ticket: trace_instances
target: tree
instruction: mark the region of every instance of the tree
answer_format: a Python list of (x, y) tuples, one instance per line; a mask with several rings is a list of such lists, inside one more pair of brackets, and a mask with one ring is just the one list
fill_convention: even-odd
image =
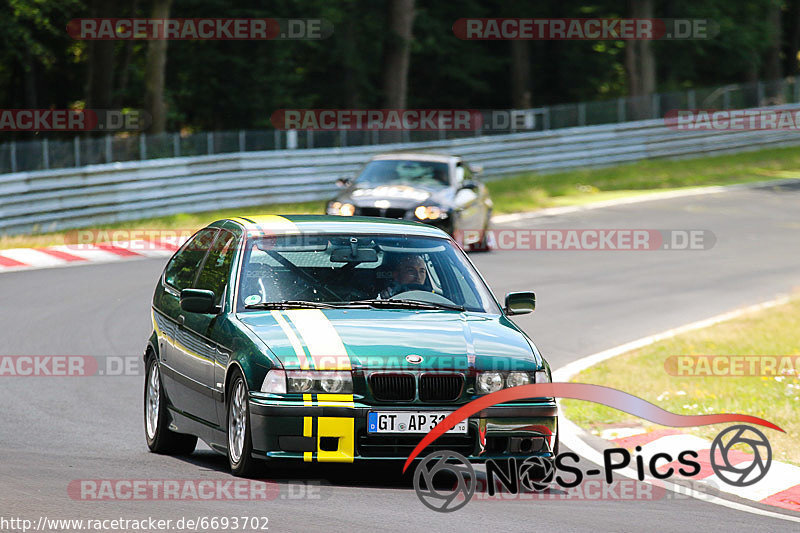
[(527, 109), (532, 107), (532, 102), (530, 86), (530, 48), (529, 41), (525, 40), (513, 40), (511, 43), (511, 54), (512, 58), (511, 73), (511, 90), (512, 108), (521, 109)]
[[(637, 119), (651, 118), (652, 114), (655, 110), (651, 109), (651, 95), (655, 92), (656, 82), (656, 63), (651, 41), (647, 39), (640, 40), (627, 40), (625, 50), (625, 67), (628, 79), (628, 96), (633, 98), (629, 108), (630, 118)], [(653, 19), (653, 0), (629, 0), (629, 17)]]
[[(113, 89), (115, 40), (93, 40), (88, 42), (87, 49), (88, 56), (87, 65), (86, 107), (90, 109), (107, 109), (111, 107)], [(91, 0), (90, 7), (90, 18), (108, 18), (113, 16), (117, 10), (115, 2), (106, 0)]]
[[(150, 114), (152, 121), (148, 131), (152, 133), (161, 133), (165, 131), (166, 123), (166, 106), (164, 98), (165, 88), (165, 75), (168, 41), (164, 39), (155, 39), (150, 41), (148, 45), (145, 72), (145, 85), (144, 106), (146, 111)], [(153, 0), (152, 19), (165, 19), (169, 18), (172, 0)]]
[[(770, 26), (769, 44), (764, 65), (764, 76), (767, 81), (765, 95), (769, 104), (777, 104), (784, 103), (782, 75), (782, 6), (780, 0), (773, 0), (769, 8), (767, 15), (767, 19)], [(762, 105), (761, 101), (758, 105)]]
[(398, 109), (405, 108), (407, 104), (408, 80), (413, 23), (415, 12), (415, 0), (390, 0), (388, 9), (387, 26), (388, 32), (384, 55), (382, 80), (384, 101), (384, 107), (391, 109)]

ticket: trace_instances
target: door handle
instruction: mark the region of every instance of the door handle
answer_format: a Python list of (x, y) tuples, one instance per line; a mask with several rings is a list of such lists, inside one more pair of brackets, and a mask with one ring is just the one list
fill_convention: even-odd
[(178, 318), (178, 322), (180, 325), (184, 325), (185, 321), (185, 316), (183, 315), (179, 315)]

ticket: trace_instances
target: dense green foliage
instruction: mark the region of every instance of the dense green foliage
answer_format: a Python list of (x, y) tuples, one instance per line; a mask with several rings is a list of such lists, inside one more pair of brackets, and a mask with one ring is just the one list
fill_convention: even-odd
[[(382, 56), (388, 37), (386, 26), (388, 0), (269, 0), (172, 0), (171, 17), (227, 17), (322, 18), (334, 23), (334, 36), (321, 41), (173, 41), (169, 43), (165, 94), (168, 130), (195, 130), (269, 127), (270, 113), (283, 107), (365, 108), (380, 107)], [(495, 0), (417, 0), (411, 47), (408, 108), (511, 108), (511, 43), (503, 41), (463, 41), (453, 36), (453, 21), (465, 17), (627, 17), (628, 3), (623, 0), (538, 0), (532, 3)], [(771, 38), (779, 32), (782, 75), (796, 74), (799, 33), (799, 0), (749, 0), (741, 3), (728, 0), (652, 0), (656, 18), (707, 18), (718, 22), (721, 31), (714, 39), (685, 41), (661, 41), (654, 43), (657, 90), (671, 90), (761, 79), (772, 73), (766, 68)], [(3, 14), (0, 18), (0, 107), (71, 107), (86, 101), (89, 43), (70, 39), (65, 30), (68, 20), (90, 16), (92, 0), (0, 0)], [(529, 51), (531, 104), (536, 105), (595, 100), (626, 95), (625, 41), (531, 41)], [(114, 77), (112, 101), (122, 107), (143, 107), (147, 42), (114, 42)], [(149, 17), (153, 0), (102, 0), (102, 11), (121, 17)], [(765, 14), (777, 4), (782, 9), (778, 24), (769, 23)]]

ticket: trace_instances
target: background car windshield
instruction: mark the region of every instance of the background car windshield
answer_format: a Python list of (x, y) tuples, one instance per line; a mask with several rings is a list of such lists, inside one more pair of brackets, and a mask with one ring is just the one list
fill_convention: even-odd
[(460, 305), (470, 312), (501, 313), (488, 289), (461, 252), (448, 241), (439, 238), (375, 235), (296, 235), (258, 238), (248, 241), (239, 282), (238, 311), (247, 311), (246, 305), (287, 300), (339, 303), (365, 299), (409, 299), (435, 304)]
[(381, 160), (369, 162), (356, 180), (357, 184), (363, 186), (371, 186), (400, 183), (417, 186), (442, 188), (449, 185), (448, 170), (448, 165), (445, 163), (425, 161), (403, 160)]

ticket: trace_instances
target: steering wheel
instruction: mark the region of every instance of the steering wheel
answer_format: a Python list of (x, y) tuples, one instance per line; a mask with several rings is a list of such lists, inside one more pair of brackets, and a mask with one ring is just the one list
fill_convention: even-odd
[(394, 297), (405, 292), (418, 291), (430, 292), (426, 286), (422, 284), (410, 283), (405, 284), (401, 284), (394, 287), (393, 293), (390, 298)]

